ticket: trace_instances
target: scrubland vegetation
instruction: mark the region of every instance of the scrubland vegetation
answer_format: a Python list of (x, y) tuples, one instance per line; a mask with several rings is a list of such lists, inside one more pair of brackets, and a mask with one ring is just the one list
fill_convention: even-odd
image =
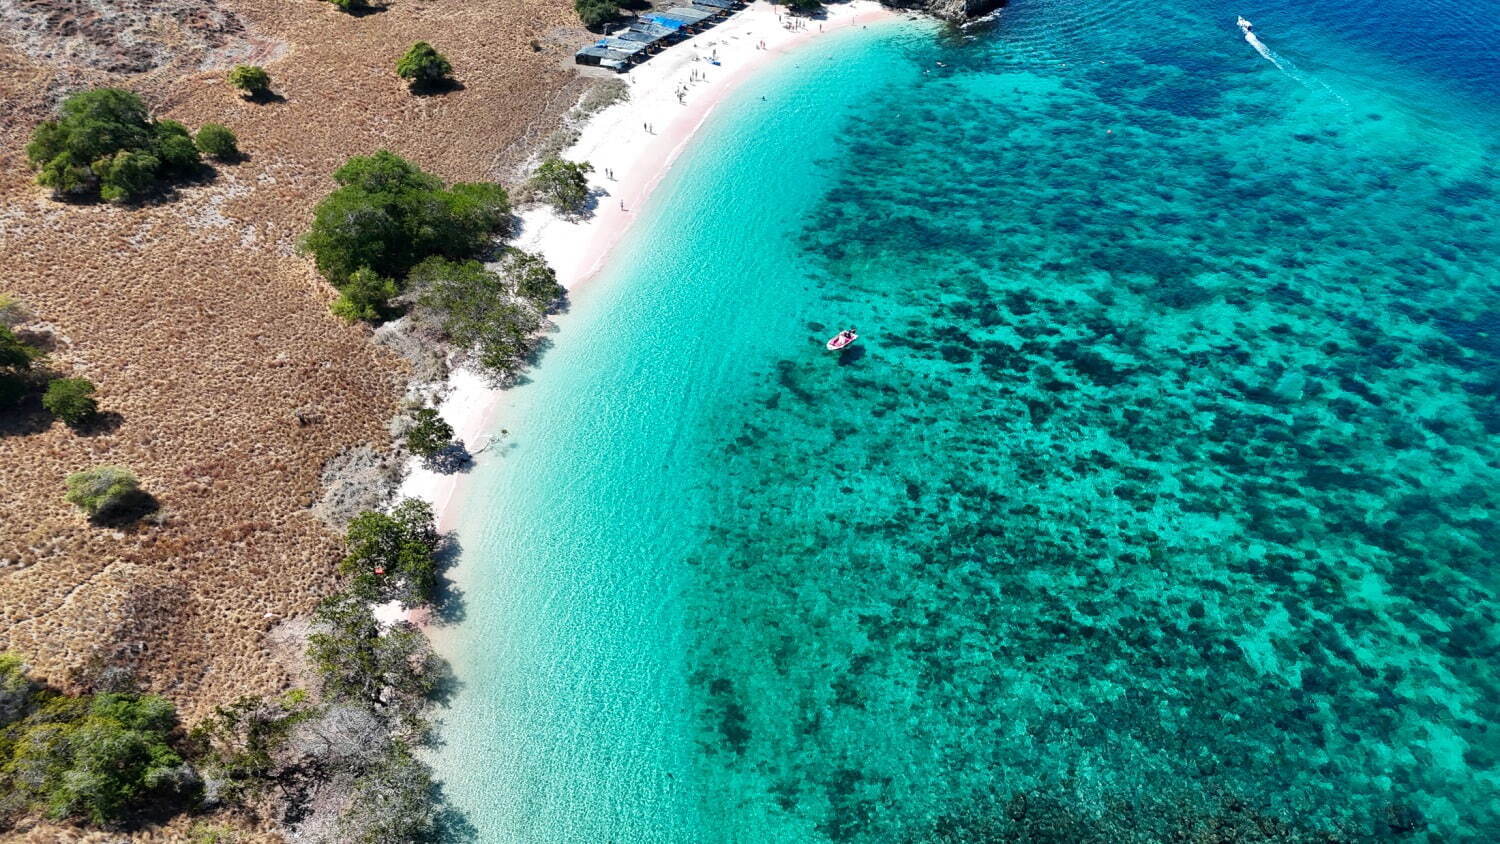
[(347, 588), (323, 600), (314, 612), (314, 631), (308, 638), (308, 656), (317, 677), (317, 699), (299, 690), (276, 698), (246, 698), (220, 710), (193, 732), (191, 745), (210, 798), (270, 812), (314, 841), (413, 842), (428, 840), (460, 821), (443, 804), (429, 768), (414, 756), (415, 749), (430, 739), (431, 726), (425, 715), (434, 696), (442, 692), (447, 670), (418, 629), (406, 621), (383, 626), (372, 612), (371, 601), (397, 600), (409, 608), (435, 603), (440, 545), (431, 510), (423, 501), (405, 500), (388, 513), (371, 511), (361, 514), (349, 527), (341, 571), (349, 578)]
[(580, 20), (587, 28), (597, 30), (620, 15), (620, 4), (614, 0), (574, 0), (574, 8)]
[[(200, 147), (187, 127), (174, 120), (152, 118), (139, 96), (121, 89), (100, 88), (76, 93), (63, 102), (59, 118), (38, 124), (26, 149), (27, 160), (38, 172), (37, 181), (62, 198), (86, 198), (96, 195), (107, 201), (133, 202), (178, 180), (194, 176), (201, 166)], [(223, 135), (214, 131), (208, 143), (220, 147)]]
[(449, 61), (426, 41), (419, 41), (412, 45), (396, 65), (396, 72), (399, 77), (408, 81), (411, 87), (416, 90), (437, 88), (452, 81), (452, 67)]
[[(426, 711), (445, 683), (446, 669), (418, 628), (405, 621), (382, 625), (375, 617), (371, 602), (395, 600), (412, 609), (437, 602), (439, 537), (428, 504), (406, 499), (389, 512), (363, 512), (349, 527), (342, 570), (348, 577), (346, 589), (324, 599), (315, 610), (306, 650), (316, 687), (267, 698), (246, 697), (221, 708), (185, 735), (168, 700), (135, 692), (126, 678), (111, 674), (107, 687), (72, 696), (34, 681), (18, 657), (0, 653), (0, 831), (29, 818), (45, 818), (121, 830), (185, 811), (228, 807), (271, 816), (309, 841), (414, 842), (428, 840), (458, 819), (444, 808), (428, 768), (413, 752), (431, 736)], [(110, 471), (114, 483), (132, 487), (130, 474)], [(113, 492), (91, 489), (87, 495), (108, 497)]]
[(0, 653), (0, 830), (30, 814), (57, 820), (75, 820), (96, 826), (111, 827), (173, 812), (196, 801), (199, 784), (196, 775), (175, 747), (176, 714), (171, 704), (158, 696), (112, 691), (71, 697), (32, 680), (18, 657)]
[[(337, 314), (351, 320), (382, 321), (409, 311), (413, 325), (450, 343), (473, 358), (480, 367), (498, 378), (512, 378), (536, 352), (537, 334), (548, 312), (560, 304), (565, 292), (541, 256), (499, 247), (498, 259), (487, 265), (479, 261), (497, 251), (492, 239), (510, 229), (510, 203), (505, 190), (496, 184), (462, 183), (449, 186), (385, 149), (367, 157), (353, 157), (333, 174), (340, 187), (320, 203), (302, 246), (340, 295), (332, 307)], [(412, 451), (429, 458), (443, 447), (426, 439), (426, 430), (419, 432)]]
[(227, 82), (233, 87), (242, 92), (245, 97), (253, 99), (266, 96), (270, 91), (270, 77), (267, 71), (258, 66), (248, 65), (236, 65), (227, 75)]

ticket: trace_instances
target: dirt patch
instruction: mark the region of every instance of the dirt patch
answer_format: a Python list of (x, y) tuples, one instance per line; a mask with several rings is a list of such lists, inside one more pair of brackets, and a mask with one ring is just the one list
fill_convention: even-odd
[(39, 62), (59, 67), (83, 68), (118, 73), (140, 73), (178, 61), (195, 61), (201, 64), (253, 55), (259, 47), (241, 17), (211, 0), (0, 0), (0, 32), (18, 51)]
[[(62, 374), (91, 378), (113, 425), (83, 437), (58, 423), (8, 428), (0, 442), (0, 646), (21, 653), (44, 679), (67, 686), (99, 660), (124, 661), (148, 689), (171, 696), (190, 723), (240, 695), (278, 691), (293, 680), (264, 636), (272, 626), (305, 613), (334, 587), (339, 538), (309, 507), (320, 500), (324, 469), (337, 454), (384, 452), (410, 369), (399, 354), (370, 342), (370, 329), (344, 324), (327, 312), (334, 293), (294, 251), (315, 203), (333, 186), (329, 173), (349, 156), (389, 148), (449, 180), (494, 179), (525, 157), (527, 141), (549, 133), (586, 84), (531, 43), (573, 16), (566, 0), (506, 0), (480, 5), (399, 1), (381, 13), (354, 18), (313, 0), (251, 0), (176, 6), (94, 0), (64, 7), (0, 0), (0, 231), (1, 293), (15, 294), (56, 336), (50, 364)], [(57, 203), (34, 185), (20, 153), (31, 128), (69, 91), (107, 82), (140, 92), (157, 113), (196, 127), (212, 120), (231, 127), (249, 158), (154, 205), (132, 208)], [(66, 474), (100, 464), (129, 466), (162, 507), (156, 521), (121, 530), (95, 528), (61, 498)], [(464, 87), (441, 96), (413, 97), (392, 71), (397, 57), (416, 40), (429, 40), (450, 59)], [(219, 70), (199, 70), (244, 45), (285, 44), (283, 56), (267, 50), (274, 100), (252, 104), (228, 89)], [(336, 521), (358, 504), (357, 483), (325, 503)], [(39, 18), (59, 47), (26, 28)]]

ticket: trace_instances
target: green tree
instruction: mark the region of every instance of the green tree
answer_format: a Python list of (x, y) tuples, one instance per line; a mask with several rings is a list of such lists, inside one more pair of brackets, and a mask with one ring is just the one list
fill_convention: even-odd
[(0, 409), (11, 407), (20, 402), (28, 390), (27, 374), (32, 367), (34, 361), (42, 356), (40, 352), (17, 337), (7, 324), (0, 322)]
[(414, 423), (405, 436), (405, 442), (408, 449), (420, 457), (433, 458), (454, 444), (454, 430), (434, 409), (424, 407), (416, 410), (413, 414)]
[(163, 119), (153, 124), (153, 135), (152, 152), (160, 162), (161, 169), (166, 173), (180, 175), (190, 173), (201, 164), (200, 154), (187, 127), (178, 121)]
[(512, 297), (512, 285), (476, 261), (455, 262), (440, 258), (430, 258), (413, 269), (407, 283), (418, 294), (417, 305), (431, 315), (447, 338), (461, 348), (472, 351), (481, 366), (500, 377), (511, 377), (524, 365), (533, 350), (540, 319), (534, 312), (518, 305)]
[(550, 312), (566, 295), (566, 289), (559, 283), (555, 272), (541, 255), (511, 248), (506, 253), (501, 262), (504, 272), (513, 282), (516, 294), (530, 302), (543, 312)]
[(619, 16), (620, 10), (619, 4), (611, 0), (574, 0), (574, 8), (584, 26), (590, 29), (598, 29)]
[(227, 78), (229, 84), (240, 91), (245, 96), (252, 99), (265, 96), (269, 92), (270, 84), (270, 76), (262, 67), (250, 65), (238, 65), (229, 71)]
[(426, 41), (419, 41), (412, 45), (396, 65), (396, 72), (398, 76), (408, 81), (413, 88), (432, 87), (449, 80), (452, 70), (451, 63)]
[(365, 597), (342, 591), (324, 599), (313, 612), (317, 631), (308, 636), (308, 655), (319, 674), (323, 693), (327, 699), (353, 701), (403, 720), (414, 718), (424, 702), (435, 689), (441, 664), (420, 631), (408, 623), (400, 622), (383, 631)]
[(587, 174), (594, 170), (588, 162), (572, 162), (553, 157), (544, 161), (533, 175), (529, 183), (534, 194), (549, 204), (560, 214), (573, 215), (583, 212), (589, 196)]
[(26, 150), (28, 162), (39, 171), (37, 179), (41, 185), (52, 187), (57, 194), (83, 193), (91, 190), (98, 181), (92, 169), (93, 162), (112, 157), (121, 150), (142, 150), (148, 147), (152, 138), (150, 118), (144, 104), (136, 94), (120, 89), (103, 88), (76, 93), (63, 102), (58, 120), (39, 123)]
[(147, 152), (122, 150), (111, 157), (101, 159), (93, 165), (99, 181), (99, 193), (102, 198), (109, 201), (129, 201), (140, 197), (148, 192), (156, 185), (158, 172), (161, 167), (159, 159)]
[(278, 776), (281, 767), (275, 758), (296, 726), (316, 716), (316, 710), (308, 704), (305, 692), (294, 690), (272, 699), (246, 696), (227, 706), (219, 706), (212, 716), (201, 721), (188, 736), (192, 757), (221, 800), (236, 801), (243, 797), (258, 794)]
[(34, 360), (40, 356), (38, 351), (17, 337), (9, 326), (0, 325), (0, 368), (16, 371), (29, 370)]
[(143, 495), (136, 477), (126, 468), (105, 466), (91, 469), (69, 475), (66, 480), (66, 500), (85, 511), (91, 518), (102, 519), (120, 513), (135, 505)]
[(347, 554), (340, 564), (340, 571), (355, 578), (354, 591), (373, 600), (399, 599), (406, 606), (413, 607), (432, 602), (435, 597), (438, 584), (438, 568), (436, 553), (440, 541), (431, 507), (419, 499), (405, 499), (388, 514), (372, 511), (363, 512), (350, 523), (346, 537)]
[(371, 6), (367, 0), (327, 0), (342, 11), (353, 14), (369, 9)]
[(0, 657), (9, 717), (0, 722), (0, 793), (8, 794), (7, 806), (15, 811), (40, 810), (53, 819), (76, 819), (98, 826), (119, 824), (141, 811), (155, 810), (190, 797), (196, 787), (196, 775), (170, 743), (177, 719), (171, 704), (160, 697), (108, 693), (72, 698), (31, 682), (16, 659)]
[(43, 407), (69, 425), (77, 425), (86, 421), (95, 415), (98, 409), (96, 400), (92, 397), (95, 390), (94, 384), (85, 378), (55, 379), (48, 383), (42, 399)]
[(472, 256), (486, 248), (491, 236), (505, 229), (511, 212), (505, 192), (496, 185), (458, 184), (445, 191), (441, 181), (385, 149), (368, 157), (353, 157), (332, 175), (340, 186), (315, 208), (313, 224), (301, 245), (313, 258), (320, 272), (336, 287), (343, 287), (355, 271), (367, 267), (384, 278), (404, 278), (415, 264), (433, 254), (456, 259)]
[(231, 130), (221, 124), (207, 123), (200, 128), (195, 138), (195, 144), (200, 151), (220, 161), (235, 161), (241, 156), (237, 145), (237, 138)]
[(340, 288), (340, 295), (331, 306), (332, 313), (351, 322), (360, 320), (375, 322), (385, 319), (389, 310), (389, 300), (398, 294), (397, 284), (391, 279), (381, 277), (368, 267), (362, 267), (354, 272)]
[(75, 93), (63, 103), (58, 120), (38, 124), (25, 150), (29, 164), (38, 171), (37, 182), (52, 189), (56, 195), (88, 195), (97, 189), (106, 200), (129, 200), (146, 194), (160, 178), (191, 174), (200, 164), (199, 154), (186, 127), (173, 120), (152, 121), (142, 101), (135, 94), (119, 89), (103, 88)]
[(340, 816), (336, 826), (338, 840), (352, 844), (385, 844), (389, 842), (415, 842), (435, 839), (439, 826), (439, 803), (432, 798), (436, 787), (430, 768), (422, 762), (402, 742), (393, 742), (383, 755), (355, 781), (353, 792), (361, 797), (352, 801)]

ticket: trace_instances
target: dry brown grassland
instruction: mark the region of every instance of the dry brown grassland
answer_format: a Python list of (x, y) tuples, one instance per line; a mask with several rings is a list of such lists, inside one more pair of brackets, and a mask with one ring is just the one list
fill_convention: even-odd
[[(242, 694), (272, 692), (291, 681), (264, 635), (281, 620), (306, 613), (332, 586), (339, 539), (309, 512), (324, 461), (352, 446), (388, 447), (387, 425), (404, 386), (405, 364), (370, 341), (367, 328), (342, 324), (327, 311), (333, 292), (293, 249), (317, 200), (333, 187), (328, 174), (349, 156), (387, 147), (449, 180), (499, 179), (577, 97), (584, 83), (561, 60), (583, 33), (562, 28), (574, 21), (568, 0), (495, 0), (481, 4), (395, 0), (384, 11), (352, 17), (316, 0), (17, 0), (0, 8), (0, 289), (19, 297), (36, 317), (26, 328), (52, 335), (52, 368), (96, 382), (101, 409), (119, 414), (118, 427), (83, 436), (38, 415), (6, 417), (0, 428), (0, 649), (20, 653), (41, 677), (67, 687), (103, 663), (129, 666), (147, 688), (173, 698), (189, 723)], [(140, 92), (157, 114), (187, 123), (222, 122), (237, 134), (248, 161), (219, 167), (212, 183), (182, 186), (172, 200), (139, 208), (62, 204), (34, 185), (21, 151), (30, 130), (66, 93), (102, 83)], [(159, 519), (125, 531), (91, 526), (61, 498), (66, 474), (101, 463), (129, 466), (160, 502)], [(414, 97), (393, 74), (394, 61), (416, 40), (428, 40), (449, 57), (463, 88), (437, 96)], [(259, 62), (269, 70), (278, 99), (258, 104), (242, 100), (222, 81), (228, 65)]]

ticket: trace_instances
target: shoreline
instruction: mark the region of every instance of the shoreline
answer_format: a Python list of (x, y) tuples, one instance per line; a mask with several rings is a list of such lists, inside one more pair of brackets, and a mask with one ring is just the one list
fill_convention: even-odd
[[(594, 165), (589, 180), (598, 200), (592, 216), (581, 220), (566, 220), (542, 205), (521, 212), (522, 228), (512, 245), (542, 255), (573, 298), (594, 278), (640, 214), (648, 208), (656, 188), (716, 108), (754, 72), (821, 36), (846, 28), (904, 17), (872, 0), (855, 0), (826, 8), (825, 19), (793, 17), (764, 0), (758, 0), (707, 31), (668, 48), (620, 76), (629, 87), (629, 98), (597, 112), (581, 127), (579, 139), (560, 156)], [(482, 376), (467, 368), (454, 368), (446, 380), (438, 410), (476, 459), (504, 436), (497, 427), (507, 408), (506, 390), (490, 386)], [(432, 504), (440, 531), (454, 529), (468, 471), (450, 474), (433, 472), (412, 456), (396, 496), (420, 498)], [(784, 21), (797, 21), (807, 28), (788, 29)], [(677, 100), (677, 89), (686, 88), (682, 103)], [(422, 624), (421, 615), (413, 613), (410, 619)], [(720, 65), (710, 64), (708, 57), (716, 56)]]

